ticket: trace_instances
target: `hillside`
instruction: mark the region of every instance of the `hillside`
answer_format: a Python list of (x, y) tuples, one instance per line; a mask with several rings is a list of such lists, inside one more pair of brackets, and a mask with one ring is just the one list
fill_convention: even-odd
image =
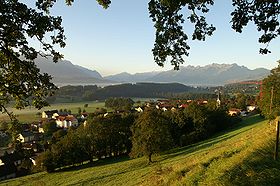
[(156, 163), (147, 166), (147, 161), (143, 158), (134, 159), (122, 158), (96, 162), (92, 165), (89, 164), (78, 167), (49, 174), (44, 172), (15, 179), (0, 182), (0, 185), (198, 185), (275, 185), (279, 184), (280, 178), (280, 162), (272, 160), (274, 130), (274, 126), (269, 124), (258, 116), (255, 116), (247, 119), (231, 130), (216, 136), (210, 139), (185, 148), (178, 149), (174, 149), (168, 153), (155, 157)]
[(229, 83), (243, 81), (252, 79), (257, 80), (262, 79), (270, 73), (269, 69), (259, 68), (251, 70), (244, 66), (240, 66), (236, 64), (218, 64), (214, 63), (209, 65), (203, 66), (181, 66), (180, 70), (176, 71), (172, 70), (160, 72), (142, 73), (144, 74), (135, 74), (123, 73), (106, 77), (104, 77), (105, 79), (118, 81), (121, 82), (154, 82), (161, 83), (174, 82), (181, 83), (187, 85), (213, 86), (222, 85)]
[(70, 61), (64, 60), (60, 61), (57, 63), (53, 63), (51, 60), (43, 58), (39, 58), (35, 60), (35, 63), (38, 67), (42, 73), (46, 73), (50, 74), (53, 78), (53, 82), (57, 85), (59, 86), (68, 85), (75, 85), (96, 84), (103, 84), (110, 83), (110, 81), (103, 79), (103, 78), (97, 71), (88, 69), (77, 65), (73, 65)]
[(193, 93), (198, 92), (207, 92), (207, 90), (205, 89), (192, 87), (177, 83), (140, 83), (130, 84), (126, 83), (128, 84), (113, 85), (104, 87), (99, 89), (92, 94), (91, 98), (94, 99), (106, 99), (109, 97), (140, 97), (145, 98), (162, 97), (162, 96), (167, 94), (168, 93), (178, 93), (189, 92)]

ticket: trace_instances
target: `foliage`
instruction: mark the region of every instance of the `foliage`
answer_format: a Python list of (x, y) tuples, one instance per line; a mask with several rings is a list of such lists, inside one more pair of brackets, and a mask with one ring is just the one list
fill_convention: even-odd
[(9, 130), (8, 130), (11, 135), (13, 139), (13, 141), (16, 141), (17, 138), (22, 131), (23, 131), (21, 123), (18, 122), (18, 120), (12, 120), (9, 124)]
[(149, 157), (148, 158), (150, 164), (152, 155), (163, 151), (169, 149), (172, 145), (172, 138), (169, 129), (168, 120), (158, 110), (154, 109), (145, 109), (143, 113), (139, 116), (132, 128), (132, 146), (131, 157), (145, 156)]
[[(189, 99), (202, 98), (213, 98), (213, 94), (209, 94), (209, 90), (205, 88), (199, 88), (201, 87), (196, 88), (188, 86), (183, 85), (178, 83), (138, 83), (134, 84), (124, 84), (108, 86), (101, 88), (86, 86), (67, 86), (61, 87), (57, 90), (55, 95), (56, 99), (63, 98), (69, 100), (70, 98), (76, 100), (92, 101), (99, 100), (103, 100), (107, 99), (111, 97), (140, 97), (144, 98), (159, 97), (166, 97), (171, 98), (178, 97), (183, 98), (188, 97)], [(91, 95), (85, 95), (89, 93)]]
[[(194, 30), (192, 36), (192, 40), (205, 40), (207, 36), (211, 36), (215, 30), (214, 26), (207, 23), (205, 15), (209, 12), (210, 8), (214, 3), (214, 0), (207, 0), (203, 1), (197, 0), (193, 1), (179, 0), (150, 0), (149, 5), (149, 11), (156, 30), (155, 44), (153, 49), (154, 61), (162, 67), (169, 57), (171, 58), (171, 63), (174, 67), (174, 69), (179, 69), (180, 64), (184, 62), (183, 56), (188, 56), (188, 51), (190, 47), (187, 43), (188, 37), (183, 30), (182, 24), (187, 20), (189, 20), (191, 24), (194, 24)], [(233, 31), (241, 33), (243, 29), (249, 22), (253, 22), (257, 27), (257, 31), (262, 32), (262, 34), (259, 39), (259, 43), (262, 43), (266, 45), (270, 43), (270, 41), (276, 38), (280, 35), (279, 17), (280, 1), (263, 1), (233, 0), (231, 4), (235, 7), (231, 14), (232, 18), (231, 22)], [(260, 53), (265, 54), (271, 52), (266, 48), (260, 48)], [(183, 8), (187, 8), (189, 12), (185, 15), (182, 11)]]
[[(15, 105), (16, 108), (20, 109), (32, 104), (37, 108), (41, 108), (47, 105), (46, 98), (53, 94), (54, 89), (56, 88), (54, 84), (50, 82), (51, 78), (48, 74), (40, 74), (39, 70), (34, 63), (34, 59), (39, 55), (46, 57), (52, 55), (53, 61), (57, 62), (63, 56), (55, 50), (53, 46), (58, 45), (61, 47), (65, 46), (64, 39), (65, 41), (64, 31), (61, 25), (62, 20), (61, 17), (55, 17), (48, 14), (40, 5), (42, 4), (38, 0), (36, 9), (28, 7), (27, 5), (17, 0), (4, 0), (0, 2), (0, 26), (0, 72), (0, 111), (3, 113), (7, 113), (12, 119), (12, 114), (7, 110), (6, 105), (12, 101)], [(30, 37), (36, 40), (42, 45), (43, 51), (39, 51), (32, 47), (29, 42)], [(54, 33), (50, 35), (50, 44), (45, 40), (50, 33)]]
[(0, 136), (0, 148), (3, 147), (7, 147), (11, 141), (12, 140), (11, 135), (10, 135), (6, 133), (6, 135), (2, 136)]
[(226, 105), (229, 109), (232, 108), (237, 108), (242, 110), (246, 110), (248, 105), (256, 105), (256, 96), (242, 93), (238, 93), (230, 97), (223, 101), (227, 101)]
[(91, 161), (95, 158), (101, 159), (102, 158), (114, 156), (118, 156), (129, 153), (131, 148), (131, 143), (130, 139), (131, 135), (130, 127), (134, 121), (134, 115), (127, 114), (129, 115), (113, 115), (105, 117), (97, 116), (89, 117), (86, 124), (80, 126), (77, 130), (69, 129), (66, 135), (63, 131), (58, 131), (53, 134), (52, 145), (50, 149), (42, 154), (38, 159), (42, 164), (43, 168), (49, 172), (53, 172), (57, 168), (83, 163), (85, 161)]
[(43, 129), (46, 136), (52, 136), (54, 132), (56, 132), (58, 130), (56, 122), (53, 120), (45, 122), (43, 124)]
[(280, 108), (280, 61), (278, 61), (278, 67), (275, 68), (271, 70), (271, 74), (266, 78), (263, 81), (262, 96), (260, 99), (260, 105), (263, 116), (264, 114), (267, 118), (271, 119), (275, 118), (278, 114), (279, 116)]
[(58, 129), (60, 130), (55, 129), (58, 131), (53, 130), (55, 131), (52, 135), (52, 141), (53, 143), (58, 141), (64, 136), (67, 134), (67, 131), (63, 129)]
[(147, 165), (145, 158), (129, 159), (125, 158), (109, 159), (72, 168), (68, 168), (67, 171), (60, 171), (50, 174), (43, 172), (15, 179), (7, 180), (1, 183), (5, 185), (37, 185), (39, 184), (48, 185), (129, 185), (205, 185), (277, 185), (280, 181), (279, 172), (280, 174), (280, 161), (274, 161), (272, 157), (275, 127), (271, 125), (267, 125), (267, 121), (263, 121), (260, 117), (256, 116), (248, 118), (237, 126), (215, 136), (207, 140), (187, 147), (174, 149), (155, 158), (158, 163)]
[(109, 98), (105, 100), (105, 107), (112, 108), (116, 110), (130, 110), (132, 107), (134, 103), (134, 101), (130, 98)]

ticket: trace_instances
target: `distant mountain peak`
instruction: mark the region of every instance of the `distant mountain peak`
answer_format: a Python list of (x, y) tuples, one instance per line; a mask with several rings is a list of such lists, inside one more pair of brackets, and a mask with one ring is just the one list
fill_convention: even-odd
[(231, 81), (240, 81), (250, 79), (259, 79), (263, 78), (268, 75), (270, 71), (267, 69), (262, 68), (260, 69), (251, 70), (244, 66), (241, 66), (236, 63), (228, 64), (224, 64), (213, 63), (203, 66), (195, 66), (191, 65), (185, 66), (181, 66), (180, 70), (176, 71), (172, 70), (158, 72), (154, 74), (152, 72), (148, 73), (139, 73), (126, 75), (123, 73), (105, 77), (106, 79), (129, 83), (138, 82), (148, 82), (165, 83), (176, 82), (181, 83), (187, 85), (204, 85), (208, 86), (223, 85)]
[(110, 81), (103, 79), (103, 78), (97, 71), (88, 69), (84, 67), (77, 65), (72, 64), (70, 61), (66, 60), (60, 60), (59, 62), (55, 63), (50, 59), (44, 58), (36, 58), (35, 63), (40, 70), (41, 73), (47, 73), (53, 77), (53, 81), (56, 85), (60, 86), (65, 85), (77, 85), (94, 84), (98, 84), (109, 83)]

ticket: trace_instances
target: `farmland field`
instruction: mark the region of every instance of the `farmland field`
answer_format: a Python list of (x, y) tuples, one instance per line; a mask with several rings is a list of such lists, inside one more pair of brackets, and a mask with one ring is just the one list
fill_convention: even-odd
[[(15, 113), (20, 122), (29, 122), (38, 121), (38, 118), (39, 120), (41, 116), (38, 112), (46, 111), (47, 110), (52, 110), (57, 109), (55, 110), (63, 109), (72, 110), (70, 111), (74, 114), (76, 114), (79, 112), (78, 111), (79, 106), (83, 112), (83, 108), (84, 110), (85, 108), (86, 112), (93, 112), (97, 109), (95, 108), (101, 108), (105, 106), (105, 103), (103, 102), (89, 101), (88, 102), (84, 102), (66, 103), (62, 103), (52, 104), (51, 106), (45, 107), (39, 110), (35, 108), (31, 107), (26, 108), (21, 110), (18, 110), (13, 108), (9, 108), (9, 110), (13, 111), (14, 115)], [(7, 115), (5, 114), (0, 114), (0, 121), (8, 121), (9, 119)], [(88, 103), (88, 107), (84, 107), (86, 103), (87, 105)]]

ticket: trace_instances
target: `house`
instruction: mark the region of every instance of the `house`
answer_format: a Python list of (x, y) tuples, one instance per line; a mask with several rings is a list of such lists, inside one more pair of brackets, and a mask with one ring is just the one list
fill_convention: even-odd
[(162, 104), (167, 104), (171, 101), (167, 100), (157, 100), (157, 103), (161, 105)]
[(0, 166), (5, 164), (4, 163), (2, 160), (2, 159), (0, 159)]
[(81, 119), (86, 119), (88, 117), (88, 113), (85, 112), (81, 114)]
[(168, 110), (171, 110), (173, 106), (169, 104), (159, 104), (161, 105), (156, 105), (156, 108), (159, 109), (163, 110), (164, 112)]
[(42, 114), (42, 118), (46, 118), (49, 119), (53, 118), (54, 114), (57, 114), (58, 112), (58, 110), (49, 110), (47, 111), (43, 111)]
[(134, 109), (138, 112), (143, 112), (144, 111), (144, 107), (140, 107), (140, 106)]
[(64, 128), (68, 128), (72, 126), (78, 126), (78, 120), (72, 115), (68, 115), (66, 116), (58, 116), (56, 119), (56, 121), (57, 127)]
[(190, 105), (186, 104), (182, 104), (178, 107), (184, 109), (188, 107)]
[(176, 107), (172, 107), (170, 110), (173, 112), (175, 112), (177, 110)]
[(233, 108), (229, 110), (229, 115), (232, 116), (236, 116), (240, 115), (241, 111), (240, 109)]
[(42, 126), (41, 126), (39, 127), (38, 128), (38, 132), (40, 133), (44, 133), (44, 130)]
[(23, 131), (20, 135), (19, 133), (19, 137), (16, 139), (23, 143), (26, 143), (34, 141), (34, 136), (33, 132), (29, 131)]
[(197, 103), (199, 105), (203, 105), (208, 104), (208, 101), (206, 100), (198, 100)]
[(251, 112), (255, 110), (256, 108), (256, 106), (250, 105), (248, 105), (246, 109), (248, 111), (246, 112)]

